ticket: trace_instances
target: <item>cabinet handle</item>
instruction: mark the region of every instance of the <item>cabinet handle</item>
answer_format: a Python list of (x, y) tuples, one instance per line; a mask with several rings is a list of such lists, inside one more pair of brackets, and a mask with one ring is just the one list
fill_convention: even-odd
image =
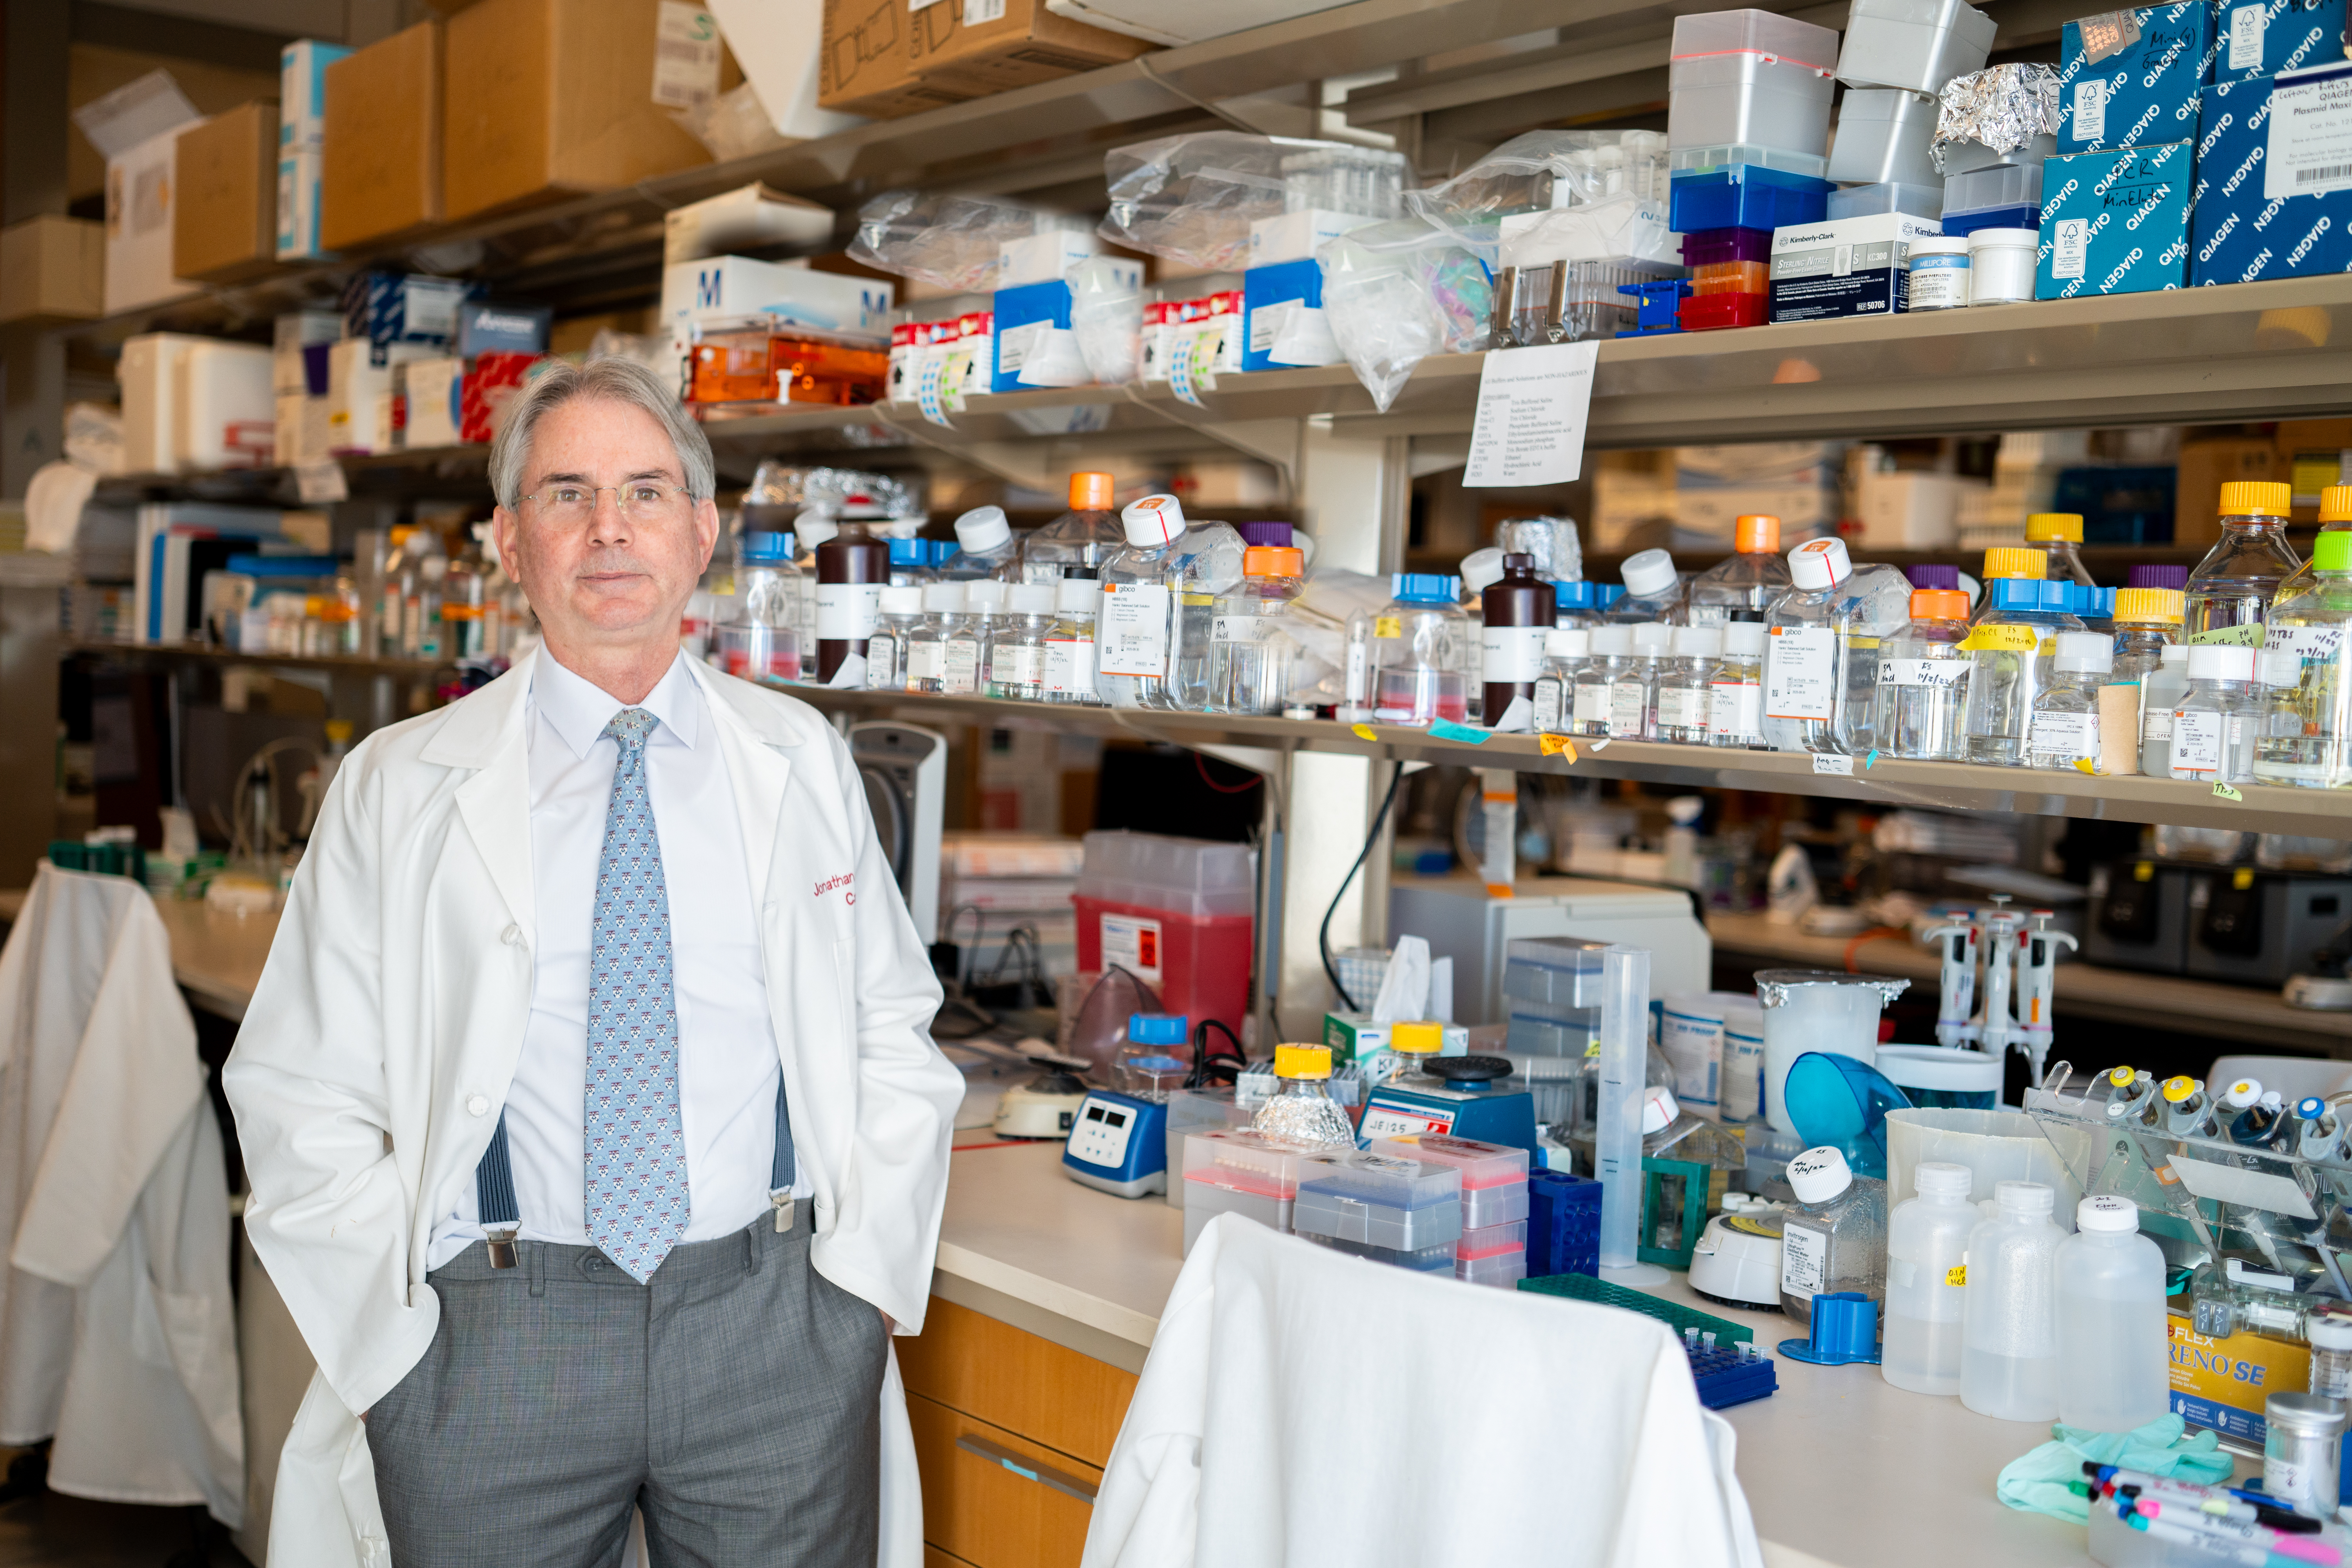
[(974, 1435), (967, 1434), (958, 1436), (955, 1447), (997, 1465), (1025, 1479), (1045, 1485), (1092, 1507), (1097, 1489), (1087, 1480), (1037, 1463), (1011, 1449)]

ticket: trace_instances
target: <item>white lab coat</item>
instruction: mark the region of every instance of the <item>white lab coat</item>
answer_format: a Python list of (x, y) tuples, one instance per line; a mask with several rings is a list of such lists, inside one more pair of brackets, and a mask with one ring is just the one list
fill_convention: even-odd
[[(430, 1230), (472, 1181), (513, 1077), (532, 994), (534, 924), (525, 720), (533, 654), (488, 686), (439, 710), (372, 734), (341, 766), (293, 883), (274, 945), (225, 1075), (253, 1188), (245, 1218), (254, 1245), (320, 1364), (281, 1457), (270, 1536), (272, 1563), (289, 1568), (377, 1568), (390, 1560), (360, 1413), (396, 1384), (430, 1345), (439, 1313), (425, 1268)], [(809, 707), (693, 664), (719, 731), (755, 890), (767, 991), (799, 1163), (813, 1183), (814, 1268), (916, 1333), (923, 1322), (948, 1175), (947, 1149), (962, 1080), (926, 1032), (941, 994), (874, 832), (858, 776), (842, 739)], [(883, 1568), (910, 1568), (920, 1561), (919, 1491), (905, 1405), (894, 1373), (883, 1394)]]
[(61, 1493), (161, 1506), (202, 1504), (231, 1529), (243, 1521), (244, 1447), (229, 1262), (230, 1215), (222, 1143), (191, 1018), (173, 982), (167, 934), (146, 890), (124, 878), (58, 871), (44, 863), (0, 958), (0, 1243), (10, 1266), (0, 1273), (0, 1443), (22, 1444), (54, 1436), (47, 1484)]
[(1092, 1515), (1081, 1568), (1379, 1568), (1392, 1565), (1539, 1563), (1570, 1568), (1760, 1568), (1761, 1555), (1732, 1466), (1732, 1429), (1698, 1405), (1685, 1352), (1665, 1325), (1631, 1311), (1456, 1282), (1344, 1256), (1230, 1215), (1212, 1220), (1180, 1273), (1108, 1465)]

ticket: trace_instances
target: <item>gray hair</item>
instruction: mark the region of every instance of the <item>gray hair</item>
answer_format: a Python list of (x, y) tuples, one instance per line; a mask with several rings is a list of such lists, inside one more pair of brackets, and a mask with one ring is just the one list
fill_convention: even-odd
[(529, 382), (519, 398), (509, 405), (504, 424), (493, 438), (488, 469), (498, 503), (511, 510), (518, 504), (527, 472), (531, 441), (537, 426), (547, 414), (575, 400), (608, 400), (637, 407), (655, 417), (672, 440), (688, 495), (697, 501), (711, 499), (715, 492), (715, 465), (709, 443), (698, 422), (687, 413), (675, 390), (648, 367), (634, 360), (608, 354), (580, 364), (556, 360)]

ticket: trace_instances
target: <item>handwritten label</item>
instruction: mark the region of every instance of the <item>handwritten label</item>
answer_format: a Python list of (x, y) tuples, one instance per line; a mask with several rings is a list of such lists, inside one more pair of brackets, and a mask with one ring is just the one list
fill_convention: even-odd
[(1431, 724), (1429, 732), (1433, 737), (1474, 745), (1483, 744), (1491, 737), (1488, 731), (1444, 720), (1437, 720)]
[(1853, 771), (1854, 759), (1849, 755), (1824, 753), (1815, 753), (1812, 757), (1812, 774), (1817, 775), (1852, 776)]
[(2213, 795), (2234, 802), (2242, 803), (2243, 797), (2240, 791), (2231, 785), (2223, 784), (2216, 784), (2212, 790)]
[(1487, 353), (1483, 365), (1473, 432), (1462, 482), (1466, 487), (1532, 486), (1569, 482), (1579, 479), (1599, 342), (1590, 340)]
[(2031, 652), (2039, 647), (2037, 629), (2032, 626), (2014, 624), (1986, 624), (1974, 627), (1958, 647), (1964, 651)]
[(1539, 735), (1538, 740), (1540, 754), (1547, 757), (1563, 754), (1571, 764), (1577, 760), (1577, 750), (1571, 739), (1565, 735), (1546, 732)]
[(2265, 642), (2265, 628), (2263, 623), (2253, 622), (2224, 627), (2214, 628), (2190, 635), (2188, 640), (2191, 645), (2237, 646), (2262, 648)]

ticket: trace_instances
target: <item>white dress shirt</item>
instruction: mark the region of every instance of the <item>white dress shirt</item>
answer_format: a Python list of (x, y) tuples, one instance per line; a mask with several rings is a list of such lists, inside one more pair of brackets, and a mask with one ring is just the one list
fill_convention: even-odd
[[(691, 1207), (684, 1244), (728, 1236), (768, 1212), (780, 1071), (740, 821), (713, 721), (681, 656), (641, 705), (659, 721), (646, 744), (647, 784), (668, 893), (679, 1045), (679, 1096)], [(584, 1086), (592, 923), (601, 847), (619, 745), (601, 732), (625, 705), (541, 651), (535, 668), (528, 718), (530, 847), (537, 928), (531, 1011), (505, 1112), (521, 1239), (588, 1246), (584, 1212)], [(426, 1266), (436, 1268), (480, 1237), (475, 1185), (467, 1183), (455, 1212), (436, 1227)], [(803, 1174), (794, 1188), (804, 1198), (812, 1189)]]

